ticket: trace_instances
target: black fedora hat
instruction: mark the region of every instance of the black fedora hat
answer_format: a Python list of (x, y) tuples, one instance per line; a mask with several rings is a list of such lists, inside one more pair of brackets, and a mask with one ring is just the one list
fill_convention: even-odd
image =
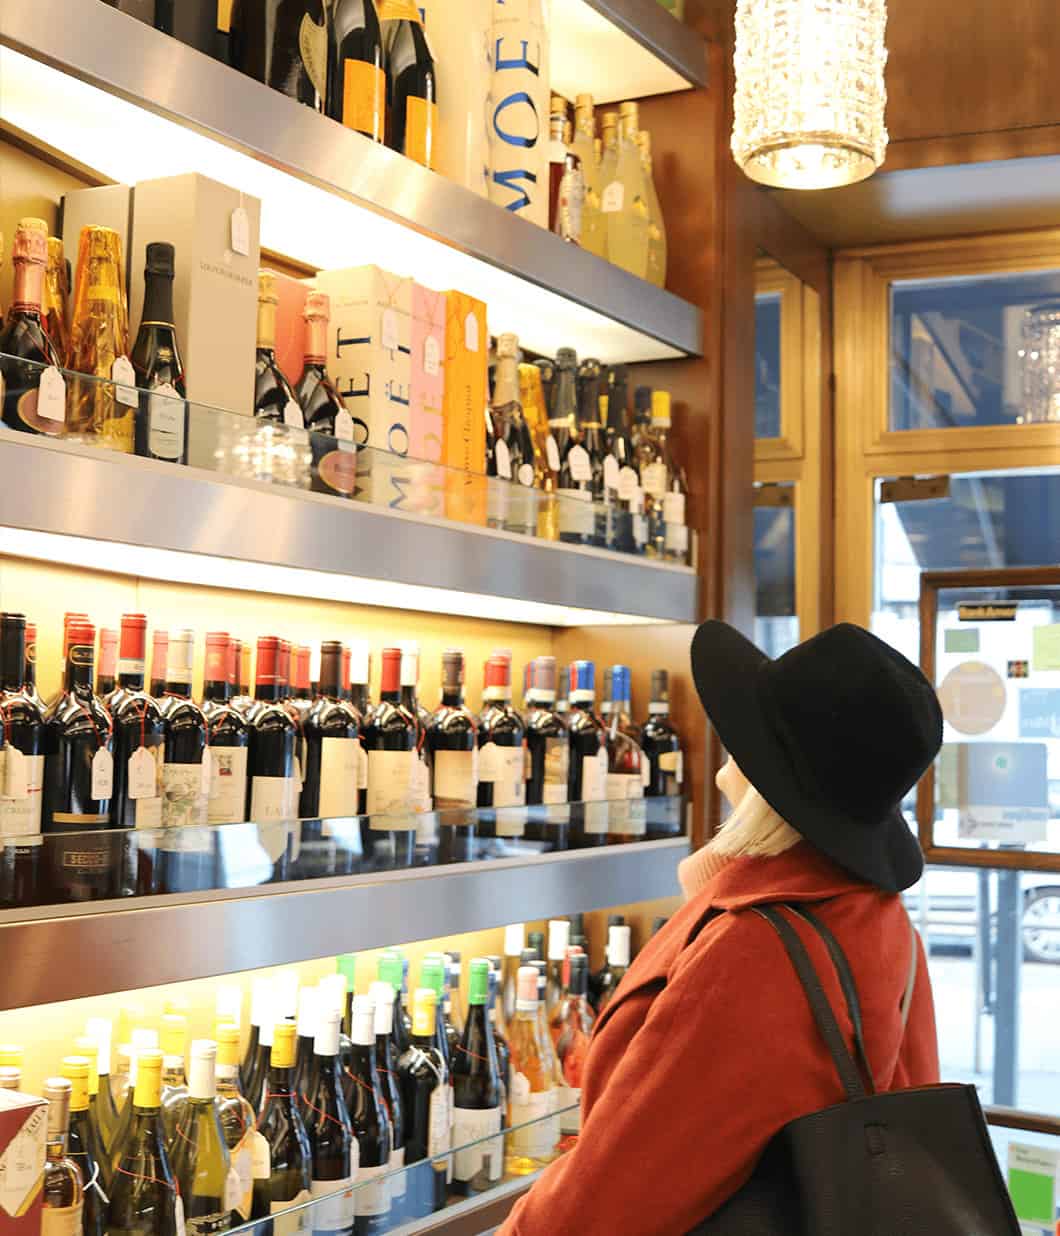
[(722, 742), (746, 777), (779, 815), (822, 852), (858, 877), (893, 893), (915, 884), (924, 869), (922, 852), (901, 811), (900, 801), (934, 759), (942, 741), (942, 715), (935, 691), (922, 672), (905, 657), (866, 630), (846, 622), (829, 629), (773, 660), (728, 624), (709, 620), (697, 629), (691, 649), (692, 672), (703, 707)]

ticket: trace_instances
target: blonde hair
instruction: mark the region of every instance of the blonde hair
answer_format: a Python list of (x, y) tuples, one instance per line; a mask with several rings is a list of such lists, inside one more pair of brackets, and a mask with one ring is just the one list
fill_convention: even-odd
[(730, 858), (740, 856), (775, 856), (791, 848), (802, 839), (801, 835), (785, 821), (753, 786), (749, 785), (740, 801), (709, 844), (712, 853)]

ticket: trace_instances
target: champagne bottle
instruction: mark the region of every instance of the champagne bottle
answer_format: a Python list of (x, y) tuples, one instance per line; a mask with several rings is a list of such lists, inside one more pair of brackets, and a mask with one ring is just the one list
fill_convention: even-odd
[(65, 257), (62, 239), (55, 237), (47, 237), (47, 261), (41, 306), (44, 328), (52, 342), (61, 365), (65, 364), (69, 351), (68, 307), (69, 291), (69, 265)]
[(537, 492), (535, 499), (537, 506), (536, 535), (543, 539), (558, 540), (558, 532), (555, 501), (553, 497), (556, 485), (556, 474), (548, 464), (549, 421), (541, 367), (536, 364), (520, 363), (518, 369), (520, 402), (531, 440), (533, 455), (533, 487)]
[(541, 1038), (538, 1013), (538, 970), (532, 966), (521, 966), (519, 970), (516, 1011), (508, 1030), (512, 1074), (509, 1098), (509, 1125), (512, 1130), (509, 1140), (508, 1170), (514, 1175), (526, 1175), (538, 1170), (551, 1159), (554, 1149), (552, 1121), (548, 1118), (552, 1111), (552, 1078), (545, 1046)]
[(296, 428), (304, 428), (303, 414), (290, 382), (279, 366), (276, 357), (276, 315), (279, 298), (276, 286), (277, 277), (273, 271), (261, 270), (258, 275), (258, 305), (255, 373), (254, 416), (259, 419), (283, 423)]
[(109, 1236), (181, 1236), (185, 1229), (182, 1201), (172, 1172), (163, 1137), (160, 1109), (162, 1052), (150, 1049), (138, 1053), (136, 1083), (131, 1098), (132, 1114), (128, 1134), (122, 1145), (110, 1191)]
[(143, 315), (131, 356), (139, 393), (139, 413), (136, 423), (136, 454), (182, 464), (187, 462), (188, 410), (183, 367), (174, 324), (173, 298), (174, 248), (170, 243), (156, 242), (147, 245)]
[(327, 37), (324, 0), (300, 0), (296, 5), (283, 0), (233, 0), (228, 34), (232, 64), (242, 72), (308, 106), (321, 111), (325, 85)]
[(47, 256), (47, 226), (41, 219), (25, 218), (17, 225), (13, 247), (14, 287), (13, 300), (0, 333), (0, 403), (4, 424), (10, 429), (61, 437), (65, 427), (65, 390), (61, 379), (45, 388), (45, 400), (38, 400), (44, 367), (60, 367), (64, 362), (46, 329), (42, 317), (42, 298)]
[(334, 0), (328, 31), (326, 115), (378, 142), (384, 141), (386, 127), (386, 104), (387, 82), (380, 24), (374, 0)]
[(612, 112), (604, 115), (604, 150), (601, 171), (602, 194), (601, 207), (607, 234), (607, 255), (609, 260), (640, 278), (646, 278), (648, 255), (648, 211), (646, 206), (641, 155), (636, 143), (637, 104), (622, 104), (621, 117)]
[(83, 1186), (82, 1236), (104, 1236), (106, 1229), (106, 1203), (100, 1180), (101, 1163), (104, 1152), (98, 1140), (97, 1131), (90, 1117), (89, 1102), (90, 1076), (94, 1071), (94, 1063), (88, 1056), (76, 1055), (63, 1058), (61, 1068), (62, 1076), (70, 1083), (69, 1122), (67, 1149), (68, 1157), (78, 1168)]
[(595, 127), (593, 98), (591, 94), (578, 94), (575, 101), (575, 125), (572, 148), (579, 159), (585, 186), (585, 192), (582, 211), (581, 246), (599, 257), (607, 257), (607, 239), (605, 221), (601, 212), (601, 200), (602, 192), (600, 168), (594, 145)]
[(68, 431), (88, 441), (128, 453), (134, 450), (135, 410), (139, 404), (128, 354), (128, 315), (120, 238), (117, 232), (102, 226), (83, 227), (79, 244), (69, 368), (88, 377), (72, 377), (67, 422)]
[(437, 1045), (437, 996), (434, 988), (420, 987), (413, 994), (413, 1016), (410, 1042), (398, 1065), (402, 1086), (403, 1109), (406, 1121), (406, 1166), (419, 1165), (409, 1175), (406, 1211), (410, 1219), (423, 1218), (444, 1208), (447, 1194), (447, 1160), (451, 1145), (450, 1084), (446, 1060)]
[(325, 359), (330, 309), (330, 297), (316, 292), (308, 294), (304, 314), (306, 326), (304, 368), (294, 392), (302, 411), (305, 425), (313, 432), (311, 488), (315, 491), (350, 497), (356, 492), (356, 460), (354, 420), (327, 374)]
[(469, 1194), (484, 1191), (500, 1180), (503, 1169), (503, 1140), (499, 1137), (486, 1143), (482, 1139), (501, 1132), (503, 1089), (488, 1008), (489, 994), (489, 962), (484, 958), (474, 958), (470, 964), (468, 1017), (453, 1061), (454, 1107), (453, 1144), (457, 1148), (454, 1158), (454, 1180), (459, 1191)]
[(386, 60), (387, 92), (387, 145), (428, 168), (436, 166), (437, 156), (435, 148), (439, 129), (435, 66), (415, 0), (378, 0), (378, 14)]
[[(258, 1127), (268, 1146), (270, 1171), (267, 1186), (260, 1187), (255, 1179), (254, 1218), (276, 1214), (311, 1199), (312, 1154), (306, 1130), (292, 1083), (295, 1060), (295, 1025), (281, 1022), (273, 1027), (274, 1040)], [(289, 1224), (282, 1225), (287, 1231), (297, 1230), (301, 1222), (293, 1216)]]
[(344, 1082), (344, 1093), (354, 1135), (358, 1144), (358, 1186), (354, 1195), (355, 1216), (354, 1231), (357, 1236), (374, 1236), (387, 1231), (390, 1206), (390, 1193), (386, 1175), (389, 1170), (392, 1139), (392, 1130), (384, 1099), (377, 1066), (374, 1004), (368, 996), (354, 995), (351, 1021), (352, 1058)]
[(314, 1198), (328, 1199), (316, 1202), (310, 1216), (314, 1232), (338, 1236), (352, 1236), (355, 1216), (355, 1197), (353, 1186), (358, 1174), (358, 1143), (354, 1136), (343, 1092), (342, 1076), (338, 1058), (340, 1014), (336, 1008), (330, 1008), (321, 1013), (314, 1041), (314, 1056), (311, 1086), (307, 1089), (304, 1107), (306, 1125), (311, 1151), (311, 1193)]
[(78, 1165), (67, 1153), (67, 1146), (72, 1088), (70, 1081), (63, 1076), (46, 1079), (42, 1092), (47, 1104), (46, 1155), (41, 1186), (42, 1211), (40, 1220), (42, 1236), (57, 1236), (61, 1233), (81, 1233), (83, 1229), (83, 1202), (84, 1182)]
[(208, 1236), (228, 1230), (238, 1193), (229, 1151), (216, 1104), (216, 1076), (217, 1043), (210, 1040), (195, 1040), (191, 1045), (189, 1078), (176, 1129), (172, 1154), (172, 1168), (185, 1212), (187, 1232), (193, 1236)]
[(231, 1220), (231, 1226), (236, 1226), (250, 1219), (253, 1207), (253, 1192), (256, 1185), (260, 1194), (268, 1188), (268, 1149), (263, 1137), (256, 1129), (256, 1115), (240, 1088), (239, 1075), (239, 1028), (228, 1022), (217, 1027), (216, 1107), (234, 1175)]
[(636, 139), (641, 158), (648, 213), (648, 245), (647, 280), (659, 287), (665, 287), (667, 262), (667, 242), (665, 224), (655, 184), (650, 132), (640, 129)]

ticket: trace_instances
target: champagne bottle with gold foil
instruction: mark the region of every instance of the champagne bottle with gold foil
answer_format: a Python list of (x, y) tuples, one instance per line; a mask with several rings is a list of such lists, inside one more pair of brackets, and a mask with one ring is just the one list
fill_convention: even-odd
[(665, 287), (667, 259), (667, 241), (664, 220), (654, 181), (653, 159), (650, 132), (641, 129), (637, 134), (636, 139), (641, 158), (649, 220), (647, 277), (648, 281), (660, 287)]
[(428, 168), (436, 166), (435, 144), (439, 127), (435, 66), (415, 0), (378, 0), (377, 7), (386, 62), (387, 90), (387, 145)]
[(47, 237), (47, 261), (43, 291), (42, 312), (45, 330), (52, 342), (62, 365), (66, 365), (69, 354), (68, 304), (69, 292), (69, 267), (65, 258), (62, 239), (54, 237)]
[(580, 160), (585, 189), (582, 213), (580, 244), (584, 248), (602, 258), (607, 256), (605, 221), (601, 213), (601, 196), (602, 192), (600, 163), (595, 141), (595, 124), (592, 94), (579, 94), (576, 99), (574, 132), (571, 147)]
[(72, 377), (67, 428), (85, 439), (128, 453), (133, 453), (137, 399), (128, 348), (128, 314), (124, 283), (121, 243), (118, 233), (105, 227), (86, 226), (80, 236), (69, 368), (98, 381)]
[(554, 495), (556, 475), (548, 465), (547, 445), (549, 436), (548, 415), (543, 387), (542, 370), (537, 364), (520, 363), (518, 367), (520, 395), (524, 415), (533, 445), (534, 487), (547, 497), (538, 500), (537, 536), (549, 540), (558, 540), (558, 522)]

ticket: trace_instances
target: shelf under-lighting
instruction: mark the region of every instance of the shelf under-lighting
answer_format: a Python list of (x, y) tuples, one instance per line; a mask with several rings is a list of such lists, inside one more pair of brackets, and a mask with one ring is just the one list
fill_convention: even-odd
[(694, 306), (574, 247), (466, 190), (95, 0), (36, 0), (30, 5), (3, 5), (0, 17), (0, 121), (114, 182), (127, 183), (196, 171), (261, 199), (261, 246), (313, 267), (333, 269), (372, 262), (440, 289), (459, 288), (487, 302), (491, 331), (514, 331), (526, 347), (550, 355), (563, 345), (613, 364), (699, 353), (702, 317)]

